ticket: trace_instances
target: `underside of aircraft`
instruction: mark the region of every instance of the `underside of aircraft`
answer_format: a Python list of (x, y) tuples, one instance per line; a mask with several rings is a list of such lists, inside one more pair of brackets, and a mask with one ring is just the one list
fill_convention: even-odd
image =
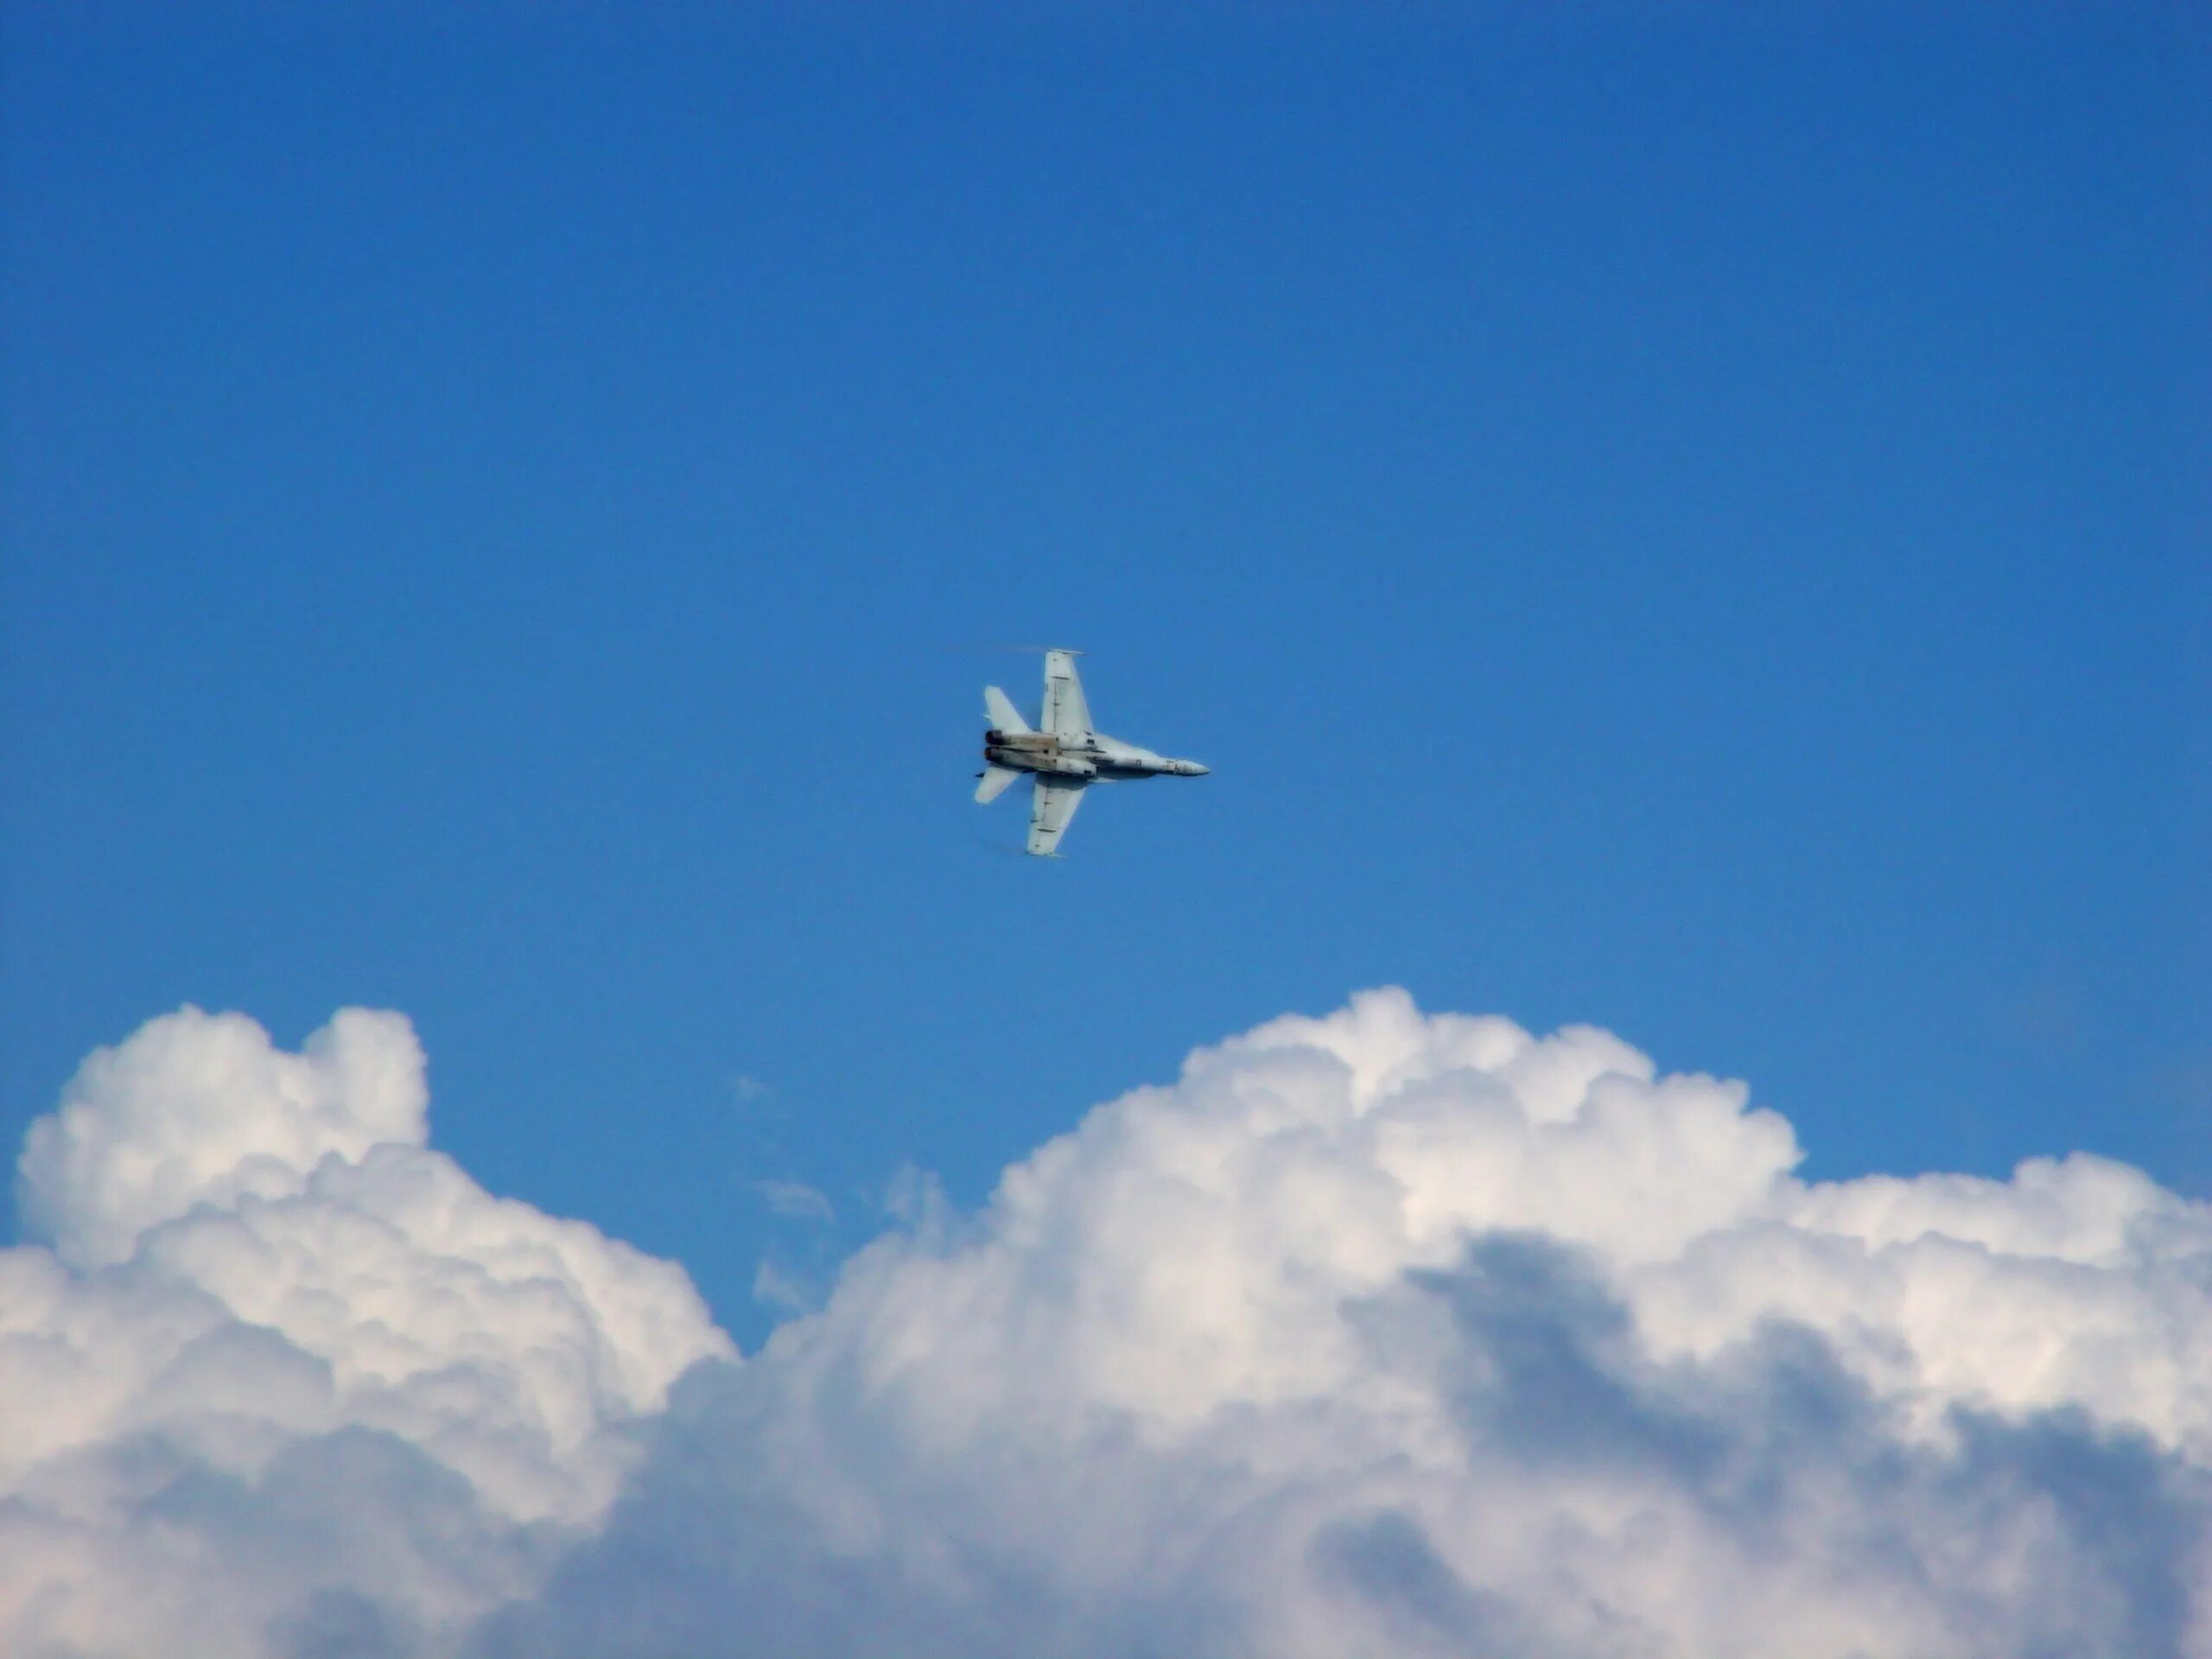
[(1209, 768), (1195, 761), (1168, 757), (1103, 734), (1095, 728), (1071, 650), (1055, 649), (1045, 652), (1043, 698), (1039, 720), (1033, 728), (1000, 687), (984, 688), (985, 715), (990, 725), (984, 740), (985, 768), (975, 796), (979, 804), (993, 801), (1026, 772), (1034, 779), (1027, 852), (1035, 856), (1058, 856), (1058, 847), (1088, 787), (1096, 783), (1126, 781), (1163, 776), (1205, 776)]

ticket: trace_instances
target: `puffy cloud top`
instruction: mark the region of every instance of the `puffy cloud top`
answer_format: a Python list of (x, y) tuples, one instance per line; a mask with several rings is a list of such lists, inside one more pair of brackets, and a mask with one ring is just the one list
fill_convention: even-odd
[(73, 1267), (99, 1267), (126, 1260), (146, 1230), (203, 1204), (224, 1208), (245, 1197), (275, 1198), (296, 1195), (325, 1157), (356, 1161), (377, 1145), (423, 1146), (428, 1137), (423, 1054), (404, 1016), (361, 1009), (343, 1010), (296, 1055), (276, 1050), (264, 1029), (243, 1015), (188, 1009), (146, 1026), (126, 1044), (94, 1052), (66, 1089), (59, 1111), (33, 1125), (19, 1166), (26, 1218)]
[(1791, 1127), (1727, 1081), (1662, 1074), (1618, 1038), (1583, 1027), (1539, 1038), (1502, 1019), (1425, 1014), (1386, 990), (1323, 1018), (1286, 1017), (1192, 1056), (1174, 1084), (1127, 1094), (1009, 1169), (980, 1214), (956, 1217), (923, 1185), (902, 1196), (902, 1224), (849, 1261), (830, 1298), (741, 1367), (677, 1268), (482, 1190), (424, 1143), (420, 1054), (396, 1016), (346, 1014), (294, 1057), (235, 1016), (174, 1015), (92, 1060), (24, 1153), (28, 1209), (54, 1243), (0, 1255), (0, 1635), (24, 1653), (529, 1655), (1359, 1653), (1645, 1656), (2211, 1655), (2212, 1212), (2090, 1155), (2029, 1162), (2005, 1182), (1942, 1175), (1803, 1183)]
[[(531, 1523), (588, 1524), (604, 1510), (631, 1459), (628, 1431), (695, 1360), (734, 1353), (681, 1271), (573, 1222), (488, 1195), (448, 1158), (428, 1148), (423, 1054), (404, 1017), (349, 1009), (289, 1055), (250, 1020), (185, 1009), (87, 1060), (55, 1115), (34, 1125), (21, 1161), (23, 1211), (54, 1246), (0, 1252), (0, 1608), (16, 1621), (9, 1652), (251, 1653), (308, 1580), (397, 1610), (378, 1617), (435, 1624), (520, 1585)], [(397, 1533), (372, 1549), (335, 1542), (306, 1550), (350, 1506), (391, 1519)], [(273, 1491), (314, 1512), (308, 1537), (254, 1538), (283, 1511)], [(409, 1535), (442, 1510), (457, 1538)]]

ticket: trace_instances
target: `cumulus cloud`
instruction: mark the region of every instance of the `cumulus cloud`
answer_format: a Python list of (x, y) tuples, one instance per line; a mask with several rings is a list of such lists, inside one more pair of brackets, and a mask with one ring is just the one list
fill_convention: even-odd
[(675, 1268), (480, 1190), (423, 1142), (419, 1055), (396, 1018), (350, 1013), (293, 1057), (236, 1017), (175, 1016), (92, 1061), (25, 1149), (26, 1209), (50, 1238), (0, 1261), (0, 1397), (33, 1402), (0, 1425), (0, 1609), (11, 1651), (640, 1656), (728, 1653), (1799, 1656), (2212, 1655), (2212, 1214), (2126, 1167), (2078, 1154), (1993, 1181), (1942, 1175), (1803, 1183), (1792, 1128), (1730, 1082), (1667, 1075), (1618, 1038), (1583, 1027), (1538, 1039), (1505, 1020), (1422, 1014), (1386, 990), (1322, 1019), (1286, 1018), (1192, 1056), (1174, 1084), (1131, 1092), (1009, 1169), (981, 1213), (958, 1216), (918, 1177), (898, 1228), (848, 1261), (827, 1300), (740, 1365)]
[(92, 1057), (28, 1141), (20, 1163), (22, 1211), (43, 1242), (0, 1255), (0, 1649), (32, 1655), (406, 1650), (485, 1607), (527, 1592), (561, 1539), (601, 1517), (632, 1460), (630, 1432), (694, 1361), (733, 1352), (682, 1272), (574, 1223), (488, 1194), (426, 1142), (423, 1057), (405, 1020), (350, 1010), (289, 1055), (250, 1020), (186, 1009)]

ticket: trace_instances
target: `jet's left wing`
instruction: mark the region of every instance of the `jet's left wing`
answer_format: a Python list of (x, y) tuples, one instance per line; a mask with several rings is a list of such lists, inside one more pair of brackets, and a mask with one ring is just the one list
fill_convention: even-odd
[(1029, 855), (1042, 856), (1057, 856), (1058, 843), (1082, 801), (1084, 787), (1084, 784), (1050, 781), (1040, 776), (1035, 784), (1031, 824), (1027, 846)]
[(1043, 707), (1040, 724), (1043, 731), (1063, 739), (1087, 738), (1092, 732), (1090, 715), (1074, 662), (1075, 652), (1052, 649), (1046, 653)]

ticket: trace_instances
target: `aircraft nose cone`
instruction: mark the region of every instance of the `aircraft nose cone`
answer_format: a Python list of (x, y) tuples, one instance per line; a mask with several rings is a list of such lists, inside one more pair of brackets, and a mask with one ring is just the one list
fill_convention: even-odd
[(1209, 775), (1210, 768), (1204, 765), (1192, 761), (1184, 762), (1187, 775), (1195, 776)]

